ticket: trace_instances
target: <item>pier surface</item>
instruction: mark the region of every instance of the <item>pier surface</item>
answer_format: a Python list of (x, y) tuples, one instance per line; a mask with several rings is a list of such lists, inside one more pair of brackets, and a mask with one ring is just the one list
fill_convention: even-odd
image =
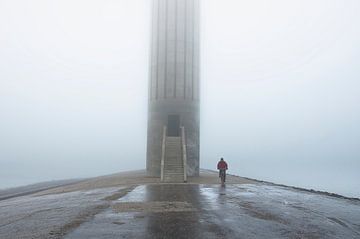
[(91, 179), (60, 187), (53, 188), (32, 194), (7, 199), (0, 201), (0, 238), (138, 238), (360, 238), (360, 201), (335, 197), (266, 183), (262, 183), (239, 177), (229, 176), (226, 187), (220, 187), (217, 174), (207, 171), (202, 171), (201, 177), (190, 179), (187, 184), (162, 184), (155, 178), (146, 177), (144, 171), (136, 171)]

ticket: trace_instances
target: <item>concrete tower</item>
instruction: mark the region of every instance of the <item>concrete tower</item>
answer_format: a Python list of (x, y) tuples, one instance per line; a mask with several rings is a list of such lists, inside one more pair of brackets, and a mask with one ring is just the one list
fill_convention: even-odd
[(187, 160), (186, 172), (190, 176), (199, 176), (199, 130), (199, 0), (153, 0), (152, 21), (152, 31), (149, 90), (148, 121), (147, 156), (147, 171), (149, 175), (156, 176), (160, 176), (161, 168), (163, 127), (167, 126), (167, 132), (168, 136), (176, 136), (179, 132), (179, 127), (185, 127)]

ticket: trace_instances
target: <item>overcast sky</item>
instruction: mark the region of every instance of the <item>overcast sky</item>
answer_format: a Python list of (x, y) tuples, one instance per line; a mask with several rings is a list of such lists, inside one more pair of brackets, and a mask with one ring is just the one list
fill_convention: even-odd
[[(246, 1), (232, 0), (201, 0), (201, 167), (214, 169), (218, 158), (222, 156), (228, 161), (232, 173), (264, 180), (360, 197), (360, 93), (360, 2), (356, 0), (319, 0), (315, 1), (259, 0)], [(149, 67), (150, 0), (0, 0), (0, 188), (53, 179), (86, 177), (145, 167), (148, 71)]]

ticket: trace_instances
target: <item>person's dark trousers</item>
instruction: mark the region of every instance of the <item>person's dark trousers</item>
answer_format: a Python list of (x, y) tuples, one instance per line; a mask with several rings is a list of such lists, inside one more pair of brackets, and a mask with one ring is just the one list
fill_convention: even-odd
[(221, 173), (224, 173), (224, 183), (226, 180), (226, 170), (224, 169), (220, 169), (219, 172), (219, 176), (221, 179)]

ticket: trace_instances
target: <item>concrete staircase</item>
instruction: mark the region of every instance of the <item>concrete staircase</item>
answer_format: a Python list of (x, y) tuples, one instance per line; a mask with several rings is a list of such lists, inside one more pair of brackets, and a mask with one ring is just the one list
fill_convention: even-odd
[(184, 182), (184, 170), (182, 156), (181, 137), (166, 137), (165, 151), (164, 170), (164, 182)]

